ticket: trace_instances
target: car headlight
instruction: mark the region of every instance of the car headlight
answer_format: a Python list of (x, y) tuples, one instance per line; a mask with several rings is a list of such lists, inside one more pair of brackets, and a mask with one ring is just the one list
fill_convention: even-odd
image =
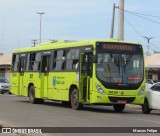
[(106, 94), (102, 88), (98, 85), (96, 83), (96, 88), (98, 92), (99, 93), (105, 95)]
[(145, 89), (144, 85), (138, 94), (139, 97), (141, 95), (144, 94)]

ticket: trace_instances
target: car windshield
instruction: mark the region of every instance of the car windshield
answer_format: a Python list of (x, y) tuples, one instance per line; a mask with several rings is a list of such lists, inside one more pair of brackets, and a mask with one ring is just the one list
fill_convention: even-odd
[(0, 79), (0, 83), (9, 83), (7, 79), (1, 78)]
[(143, 57), (142, 55), (124, 54), (125, 53), (121, 54), (105, 53), (98, 53), (97, 56), (98, 56), (97, 69), (97, 77), (101, 80), (105, 82), (112, 83), (126, 83), (124, 84), (133, 83), (138, 83), (142, 81), (143, 79)]

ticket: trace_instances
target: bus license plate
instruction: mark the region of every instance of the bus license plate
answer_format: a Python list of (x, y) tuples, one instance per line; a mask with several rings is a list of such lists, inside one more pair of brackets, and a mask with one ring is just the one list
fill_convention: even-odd
[(126, 100), (118, 100), (117, 103), (120, 104), (126, 104), (127, 103)]

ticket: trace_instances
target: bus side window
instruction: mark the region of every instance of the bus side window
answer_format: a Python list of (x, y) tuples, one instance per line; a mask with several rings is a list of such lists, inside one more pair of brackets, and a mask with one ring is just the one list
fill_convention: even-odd
[(52, 65), (51, 69), (54, 69), (55, 71), (56, 65), (56, 61), (57, 55), (57, 51), (54, 51), (53, 54), (53, 58)]
[(62, 64), (61, 70), (62, 69), (63, 71), (66, 67), (66, 55), (67, 53), (66, 52), (68, 51), (64, 50), (63, 51)]
[(48, 70), (48, 66), (49, 64), (48, 63), (49, 59), (48, 61), (48, 56), (43, 56), (42, 65), (42, 72), (47, 72)]
[(73, 49), (70, 49), (67, 54), (66, 57), (66, 70), (75, 70), (79, 69), (79, 49), (77, 48)]
[(59, 51), (54, 51), (54, 57), (53, 62), (52, 69), (60, 71), (58, 70), (64, 70), (66, 67), (66, 50), (57, 50)]
[(31, 62), (31, 70), (35, 69), (34, 68), (34, 62)]
[(73, 69), (78, 69), (79, 64), (79, 60), (73, 60)]
[(19, 70), (19, 54), (15, 54), (13, 55), (12, 66), (12, 71), (18, 72)]
[(41, 52), (36, 52), (38, 53), (29, 53), (27, 59), (27, 69), (26, 70), (32, 71), (36, 71), (40, 70), (41, 55)]
[(41, 58), (41, 52), (37, 52), (35, 58), (34, 64), (32, 65), (34, 65), (33, 68), (34, 71), (39, 71), (40, 70)]
[(20, 72), (24, 72), (26, 67), (26, 58), (25, 57), (21, 57), (20, 60), (20, 70), (19, 68)]

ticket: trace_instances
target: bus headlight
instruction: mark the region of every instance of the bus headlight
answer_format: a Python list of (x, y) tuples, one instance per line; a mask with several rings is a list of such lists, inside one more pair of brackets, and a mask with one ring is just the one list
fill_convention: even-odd
[(138, 96), (142, 95), (143, 93), (144, 95), (145, 87), (142, 87), (141, 91), (138, 93)]
[(105, 95), (106, 94), (102, 88), (98, 85), (96, 83), (96, 88), (98, 92), (99, 93)]

